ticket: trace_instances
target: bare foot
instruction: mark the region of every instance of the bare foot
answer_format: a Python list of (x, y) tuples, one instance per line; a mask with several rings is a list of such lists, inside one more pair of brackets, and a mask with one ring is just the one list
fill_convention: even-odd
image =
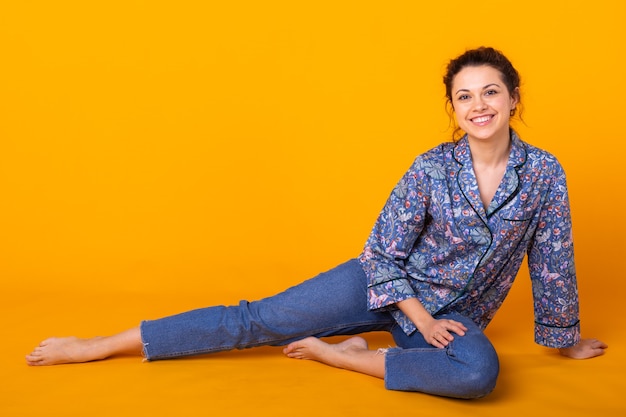
[(143, 351), (143, 345), (139, 327), (135, 327), (111, 336), (103, 337), (96, 337), (88, 339), (80, 339), (75, 337), (55, 338), (46, 339), (28, 355), (26, 357), (27, 364), (33, 366), (50, 365), (85, 362), (104, 359), (116, 355), (141, 355)]
[(362, 337), (353, 337), (337, 344), (328, 344), (315, 337), (309, 337), (304, 339), (290, 344), (283, 349), (283, 353), (290, 358), (301, 359), (315, 360), (331, 366), (343, 368), (345, 363), (345, 357), (359, 353), (368, 351), (368, 344)]
[(81, 339), (74, 337), (66, 337), (64, 338), (52, 338), (44, 340), (30, 354), (26, 356), (26, 361), (28, 365), (33, 366), (52, 365), (70, 363), (77, 363), (103, 359), (108, 356), (103, 346), (104, 337), (96, 337), (89, 339)]

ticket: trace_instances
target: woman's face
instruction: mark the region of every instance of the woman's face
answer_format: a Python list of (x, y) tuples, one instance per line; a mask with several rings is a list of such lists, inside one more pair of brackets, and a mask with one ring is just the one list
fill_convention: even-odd
[(454, 77), (452, 85), (452, 103), (459, 127), (468, 134), (469, 139), (473, 141), (509, 141), (509, 126), (510, 114), (517, 104), (517, 90), (512, 97), (503, 81), (501, 73), (491, 66), (484, 65), (482, 66), (469, 66), (464, 68)]

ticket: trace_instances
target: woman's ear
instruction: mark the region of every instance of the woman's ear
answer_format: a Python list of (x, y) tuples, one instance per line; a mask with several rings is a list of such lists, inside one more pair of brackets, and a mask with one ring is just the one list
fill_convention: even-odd
[(511, 101), (512, 107), (512, 109), (516, 107), (516, 106), (520, 101), (520, 91), (519, 87), (516, 87), (514, 91), (513, 91), (511, 95), (512, 103)]

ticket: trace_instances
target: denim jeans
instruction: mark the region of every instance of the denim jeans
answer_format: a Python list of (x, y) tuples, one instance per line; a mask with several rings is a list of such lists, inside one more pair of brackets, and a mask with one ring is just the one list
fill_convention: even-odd
[(279, 346), (310, 336), (319, 337), (356, 334), (373, 331), (389, 331), (398, 347), (387, 349), (385, 356), (385, 388), (395, 390), (414, 391), (459, 398), (477, 398), (487, 394), (493, 390), (499, 370), (498, 358), (492, 345), (480, 329), (469, 318), (453, 313), (435, 318), (449, 318), (460, 321), (468, 328), (465, 336), (456, 336), (446, 349), (436, 348), (426, 342), (419, 331), (407, 336), (387, 311), (369, 311), (367, 307), (367, 279), (358, 261), (354, 259), (274, 296), (251, 302), (242, 301), (236, 306), (217, 306), (199, 309), (156, 320), (141, 322), (141, 331), (145, 357), (149, 361), (268, 345)]

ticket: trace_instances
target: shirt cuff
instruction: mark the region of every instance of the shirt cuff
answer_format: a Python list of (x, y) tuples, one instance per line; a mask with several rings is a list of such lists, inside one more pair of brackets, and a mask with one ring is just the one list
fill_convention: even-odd
[(535, 323), (535, 342), (546, 347), (557, 348), (562, 348), (574, 346), (580, 341), (580, 322), (577, 322), (573, 325), (568, 327), (556, 327), (544, 325), (539, 323)]
[(405, 280), (395, 280), (372, 286), (368, 290), (368, 310), (391, 309), (398, 308), (394, 305), (401, 301), (411, 298), (415, 298), (416, 296), (410, 285), (398, 285), (400, 281), (407, 281)]

